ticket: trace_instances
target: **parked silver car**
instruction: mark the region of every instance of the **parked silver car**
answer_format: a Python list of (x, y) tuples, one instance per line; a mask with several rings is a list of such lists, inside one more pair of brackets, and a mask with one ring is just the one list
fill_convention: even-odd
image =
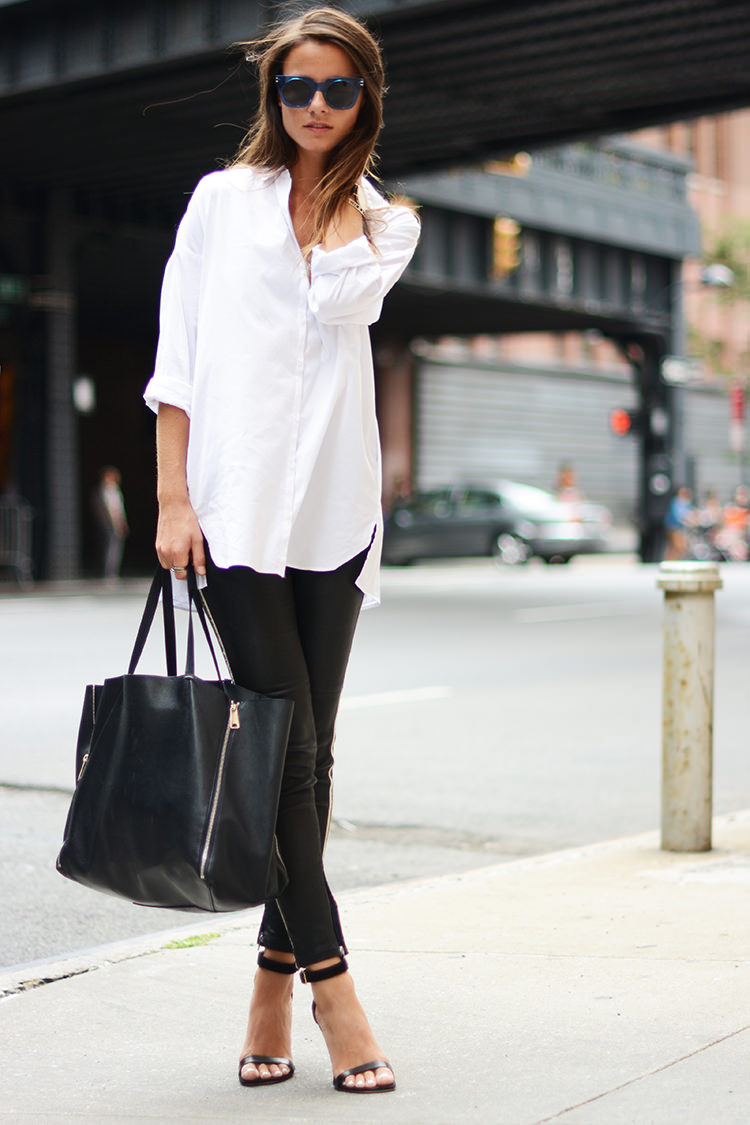
[(406, 564), (418, 559), (476, 556), (491, 556), (506, 565), (521, 565), (535, 555), (550, 563), (566, 563), (577, 554), (606, 551), (610, 519), (607, 508), (582, 501), (563, 501), (539, 488), (516, 482), (503, 480), (494, 485), (447, 487), (423, 491), (394, 505), (385, 523), (383, 561), (387, 564)]

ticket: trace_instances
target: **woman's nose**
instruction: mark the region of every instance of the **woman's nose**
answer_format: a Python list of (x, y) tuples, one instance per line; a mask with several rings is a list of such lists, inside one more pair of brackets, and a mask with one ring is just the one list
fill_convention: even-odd
[(310, 104), (310, 108), (319, 111), (321, 110), (326, 111), (328, 107), (322, 91), (317, 89)]

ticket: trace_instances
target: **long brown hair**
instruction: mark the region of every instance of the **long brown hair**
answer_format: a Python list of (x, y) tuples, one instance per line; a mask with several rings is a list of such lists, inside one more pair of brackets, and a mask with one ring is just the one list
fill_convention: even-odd
[(275, 79), (282, 71), (285, 58), (293, 48), (308, 40), (317, 40), (337, 45), (349, 55), (355, 66), (355, 74), (364, 79), (360, 110), (354, 128), (329, 155), (328, 163), (313, 210), (313, 230), (310, 246), (320, 242), (341, 207), (345, 205), (362, 176), (373, 173), (375, 145), (383, 123), (382, 102), (385, 86), (383, 65), (378, 45), (370, 31), (358, 20), (349, 14), (331, 7), (316, 7), (289, 18), (274, 26), (263, 38), (235, 45), (258, 67), (260, 101), (258, 111), (232, 163), (274, 171), (290, 167), (296, 159), (296, 146), (283, 127)]

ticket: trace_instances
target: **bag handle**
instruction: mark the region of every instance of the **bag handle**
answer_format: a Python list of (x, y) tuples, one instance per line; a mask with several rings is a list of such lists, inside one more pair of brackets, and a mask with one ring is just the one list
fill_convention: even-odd
[(220, 670), (211, 637), (210, 629), (206, 620), (202, 597), (198, 589), (194, 568), (189, 564), (187, 572), (188, 593), (191, 610), (189, 617), (187, 645), (186, 674), (194, 674), (194, 654), (193, 621), (192, 606), (196, 609), (219, 681), (224, 681)]
[[(129, 663), (128, 674), (134, 673), (140, 659), (153, 623), (161, 593), (167, 670), (169, 676), (177, 676), (176, 638), (171, 572), (159, 566), (152, 581)], [(194, 643), (192, 606), (197, 611), (219, 681), (223, 682), (198, 588), (193, 568), (189, 565), (187, 573), (188, 596), (191, 609), (189, 617), (185, 674), (194, 675)]]
[(168, 675), (174, 676), (177, 672), (175, 626), (171, 572), (167, 571), (160, 567), (162, 582), (162, 611), (167, 669)]
[(160, 594), (163, 594), (163, 614), (167, 670), (169, 675), (176, 675), (176, 647), (170, 573), (159, 566), (152, 581), (134, 645), (127, 674), (133, 674), (140, 659), (151, 628), (158, 604)]

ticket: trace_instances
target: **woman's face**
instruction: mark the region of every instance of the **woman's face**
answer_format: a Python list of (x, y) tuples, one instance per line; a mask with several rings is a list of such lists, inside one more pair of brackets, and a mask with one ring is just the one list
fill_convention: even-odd
[[(322, 92), (317, 90), (310, 104), (303, 108), (289, 108), (279, 99), (284, 129), (301, 151), (326, 155), (339, 144), (355, 127), (364, 94), (360, 92), (354, 105), (349, 109), (333, 109), (328, 106)], [(333, 77), (359, 77), (358, 72), (350, 56), (342, 49), (331, 43), (310, 39), (291, 49), (284, 60), (282, 74), (308, 77), (319, 83)]]

